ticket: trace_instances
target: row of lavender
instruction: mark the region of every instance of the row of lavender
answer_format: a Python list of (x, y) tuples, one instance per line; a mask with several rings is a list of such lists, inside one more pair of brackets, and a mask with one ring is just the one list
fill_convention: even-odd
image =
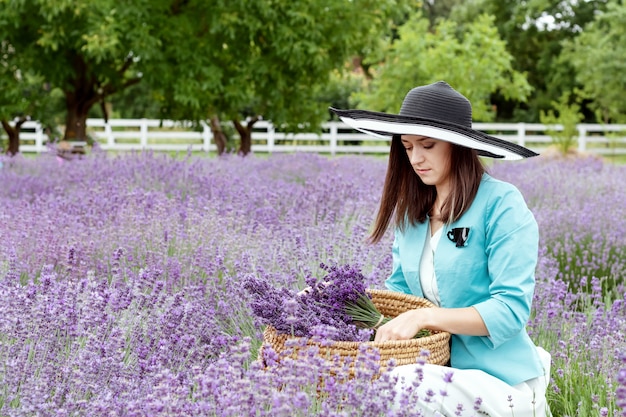
[[(409, 408), (394, 408), (394, 404), (410, 402), (410, 392), (394, 392), (393, 382), (384, 376), (371, 383), (377, 359), (364, 353), (356, 379), (325, 384), (321, 393), (317, 381), (325, 366), (312, 354), (308, 361), (285, 362), (268, 373), (255, 360), (262, 329), (255, 324), (242, 283), (247, 276), (265, 277), (278, 286), (294, 290), (303, 287), (306, 276), (323, 274), (319, 262), (360, 266), (373, 288), (381, 288), (390, 267), (390, 236), (377, 246), (364, 243), (373, 218), (386, 167), (382, 159), (359, 157), (326, 158), (314, 155), (276, 155), (269, 158), (227, 156), (219, 159), (173, 158), (162, 155), (132, 154), (117, 157), (95, 154), (83, 159), (62, 162), (50, 157), (4, 159), (0, 171), (0, 404), (0, 415), (222, 415), (415, 415)], [(625, 352), (626, 312), (623, 281), (626, 264), (626, 169), (589, 158), (560, 160), (539, 158), (517, 163), (498, 163), (490, 169), (493, 175), (516, 184), (527, 198), (541, 228), (541, 252), (537, 275), (536, 313), (528, 324), (533, 339), (553, 354), (550, 403), (555, 416), (621, 415), (626, 395), (626, 374), (621, 352)], [(464, 404), (458, 415), (475, 415), (477, 404)]]

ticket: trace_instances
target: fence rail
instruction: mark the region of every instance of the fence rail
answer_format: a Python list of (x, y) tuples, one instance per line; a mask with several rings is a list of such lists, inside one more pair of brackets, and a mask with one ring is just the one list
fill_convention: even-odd
[[(106, 122), (102, 119), (87, 119), (87, 130), (92, 139), (104, 150), (121, 151), (135, 150), (184, 151), (188, 150), (209, 152), (216, 151), (209, 126), (204, 123), (195, 126), (190, 123), (169, 120), (139, 119), (112, 119)], [(329, 122), (322, 125), (322, 133), (288, 133), (277, 130), (270, 122), (260, 121), (255, 123), (252, 135), (252, 151), (261, 153), (298, 152), (328, 153), (333, 155), (342, 153), (363, 154), (388, 152), (390, 141), (373, 137), (353, 130), (341, 122)], [(582, 152), (594, 153), (607, 156), (626, 154), (626, 125), (578, 124), (577, 149)], [(546, 134), (548, 127), (542, 124), (518, 123), (475, 123), (474, 128), (492, 135), (527, 147), (538, 152), (546, 149), (552, 142), (552, 138)], [(25, 153), (38, 153), (47, 152), (50, 139), (39, 122), (33, 121), (23, 124), (20, 139), (20, 152)], [(553, 126), (550, 128), (558, 130), (562, 126)]]

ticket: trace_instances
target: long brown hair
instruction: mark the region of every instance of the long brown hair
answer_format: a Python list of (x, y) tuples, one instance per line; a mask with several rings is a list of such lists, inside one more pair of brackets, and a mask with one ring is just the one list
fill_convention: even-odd
[[(437, 195), (435, 186), (424, 184), (412, 167), (405, 149), (402, 145), (400, 135), (394, 135), (392, 139), (387, 172), (378, 213), (372, 234), (369, 239), (371, 243), (379, 242), (384, 235), (393, 217), (394, 225), (401, 230), (405, 229), (408, 224), (413, 225), (425, 222), (428, 214), (434, 203)], [(450, 194), (443, 203), (441, 210), (441, 220), (445, 223), (451, 223), (460, 218), (470, 206), (476, 194), (485, 169), (475, 150), (453, 144), (451, 153), (450, 166)]]

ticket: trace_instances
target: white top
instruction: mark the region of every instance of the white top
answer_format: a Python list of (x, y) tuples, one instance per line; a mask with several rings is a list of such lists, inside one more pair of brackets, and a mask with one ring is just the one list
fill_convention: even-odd
[(426, 240), (420, 263), (420, 281), (424, 297), (438, 306), (440, 305), (440, 300), (436, 278), (434, 264), (434, 255), (442, 233), (443, 227), (440, 227), (438, 231), (431, 237), (431, 232), (430, 223), (429, 221), (428, 230), (426, 236)]

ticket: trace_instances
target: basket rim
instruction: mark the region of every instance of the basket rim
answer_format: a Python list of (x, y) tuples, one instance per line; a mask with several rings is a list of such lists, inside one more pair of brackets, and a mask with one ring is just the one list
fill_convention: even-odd
[(431, 330), (432, 334), (427, 336), (405, 340), (389, 340), (380, 342), (368, 341), (343, 341), (327, 340), (333, 343), (329, 345), (325, 345), (322, 341), (318, 341), (310, 337), (295, 337), (290, 335), (279, 333), (272, 325), (267, 325), (264, 331), (265, 339), (271, 337), (289, 339), (306, 339), (307, 344), (313, 344), (329, 348), (334, 348), (355, 349), (363, 345), (381, 350), (404, 348), (422, 347), (426, 348), (430, 345), (447, 341), (450, 337), (450, 332), (438, 331)]
[(372, 295), (374, 294), (394, 299), (403, 301), (416, 302), (423, 304), (428, 307), (437, 307), (433, 302), (423, 297), (396, 291), (385, 289), (367, 288), (366, 292)]

